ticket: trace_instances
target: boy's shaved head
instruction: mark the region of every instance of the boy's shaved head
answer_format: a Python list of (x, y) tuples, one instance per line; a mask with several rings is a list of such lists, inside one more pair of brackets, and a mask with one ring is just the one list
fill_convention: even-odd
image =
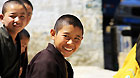
[(22, 5), (25, 9), (26, 10), (27, 10), (22, 0), (9, 0), (5, 2), (2, 8), (2, 14), (5, 14), (7, 10), (7, 7), (10, 5), (14, 4), (18, 4)]
[(63, 26), (72, 25), (75, 27), (79, 27), (82, 31), (82, 35), (84, 32), (83, 26), (81, 22), (76, 16), (68, 14), (61, 16), (56, 22), (55, 26), (54, 27), (54, 28), (56, 32), (57, 35), (58, 32)]

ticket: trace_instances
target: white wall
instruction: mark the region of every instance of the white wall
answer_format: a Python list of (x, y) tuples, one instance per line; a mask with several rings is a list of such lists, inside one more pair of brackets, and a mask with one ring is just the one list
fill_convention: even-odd
[[(26, 28), (30, 33), (31, 34), (31, 38), (28, 49), (29, 59), (29, 60), (39, 51), (45, 48), (46, 48), (48, 42), (52, 42), (51, 38), (50, 40), (50, 34), (49, 34), (51, 27), (52, 29), (58, 17), (64, 14), (68, 13), (76, 15), (81, 21), (83, 24), (85, 29), (84, 40), (83, 40), (79, 50), (69, 58), (66, 58), (74, 65), (89, 65), (93, 66), (103, 67), (103, 49), (102, 26), (102, 19), (101, 4), (101, 0), (31, 0), (32, 3), (34, 7), (33, 16), (30, 23)], [(0, 0), (0, 8), (2, 5), (2, 3), (6, 0)]]

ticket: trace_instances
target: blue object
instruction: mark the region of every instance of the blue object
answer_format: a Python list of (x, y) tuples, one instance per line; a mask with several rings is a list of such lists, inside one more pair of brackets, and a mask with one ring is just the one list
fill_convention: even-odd
[(126, 23), (131, 23), (140, 24), (140, 19), (136, 18), (125, 18), (122, 20)]
[(124, 0), (119, 4), (124, 5), (129, 5), (134, 6), (135, 5), (136, 6), (140, 6), (140, 0)]

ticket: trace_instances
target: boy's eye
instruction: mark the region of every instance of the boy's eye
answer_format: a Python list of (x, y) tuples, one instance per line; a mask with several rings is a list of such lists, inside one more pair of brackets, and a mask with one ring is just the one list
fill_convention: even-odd
[(67, 35), (63, 35), (65, 37), (69, 37)]
[(24, 16), (19, 16), (22, 17), (26, 17)]
[(26, 17), (24, 16), (20, 16), (21, 19), (24, 19)]
[(75, 38), (75, 40), (80, 40), (80, 38)]
[(17, 16), (10, 16), (11, 18), (15, 18)]
[(76, 41), (76, 42), (81, 40), (81, 39), (77, 37), (73, 39)]
[(68, 35), (63, 35), (67, 40), (70, 39)]
[(62, 35), (65, 37), (67, 37), (67, 35)]

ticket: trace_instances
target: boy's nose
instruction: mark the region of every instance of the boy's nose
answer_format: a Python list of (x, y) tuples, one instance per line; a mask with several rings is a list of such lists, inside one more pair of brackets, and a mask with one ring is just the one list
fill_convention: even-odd
[(72, 44), (72, 40), (71, 39), (66, 43), (68, 44)]
[(18, 22), (19, 21), (19, 17), (16, 17), (15, 20), (15, 22)]

